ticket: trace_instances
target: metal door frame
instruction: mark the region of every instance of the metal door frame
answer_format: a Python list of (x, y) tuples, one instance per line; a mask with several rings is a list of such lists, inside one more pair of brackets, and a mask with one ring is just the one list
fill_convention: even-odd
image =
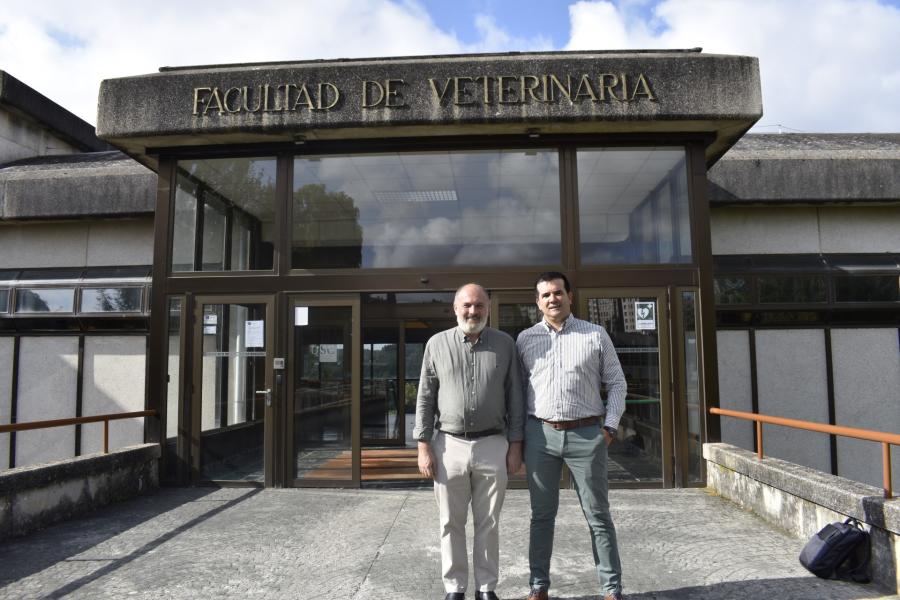
[[(282, 476), (286, 486), (294, 487), (361, 488), (361, 450), (362, 446), (361, 427), (361, 373), (362, 351), (360, 307), (361, 302), (359, 293), (335, 294), (297, 293), (287, 293), (286, 298), (286, 312), (284, 320), (287, 337), (285, 349), (285, 398), (280, 414), (282, 418), (284, 433), (284, 443), (280, 453), (284, 456)], [(294, 307), (298, 300), (305, 306), (314, 307), (338, 307), (342, 306), (351, 308), (351, 346), (348, 353), (351, 359), (351, 478), (342, 480), (326, 479), (312, 481), (296, 478), (294, 471), (294, 453), (293, 394), (288, 392), (294, 389), (295, 374), (294, 369)]]
[[(275, 453), (274, 442), (274, 422), (278, 400), (274, 387), (273, 360), (275, 349), (275, 298), (273, 294), (252, 294), (236, 295), (198, 295), (193, 297), (191, 335), (193, 347), (192, 351), (190, 402), (188, 413), (191, 418), (189, 452), (190, 478), (191, 484), (214, 485), (225, 487), (270, 487), (274, 484), (275, 472), (273, 458)], [(203, 346), (202, 342), (203, 314), (202, 307), (209, 304), (255, 304), (264, 305), (266, 310), (265, 383), (267, 390), (271, 390), (271, 402), (266, 403), (264, 413), (263, 460), (264, 482), (233, 481), (229, 480), (201, 480), (201, 463), (202, 392)]]
[(617, 299), (625, 297), (655, 297), (657, 304), (657, 325), (659, 357), (661, 444), (663, 450), (661, 458), (662, 463), (661, 484), (651, 484), (640, 482), (611, 482), (611, 487), (630, 488), (675, 487), (675, 440), (677, 433), (674, 428), (673, 418), (674, 396), (674, 384), (672, 378), (672, 364), (673, 348), (670, 335), (671, 321), (669, 312), (669, 290), (665, 287), (604, 287), (602, 288), (581, 288), (576, 290), (579, 313), (583, 318), (588, 315), (587, 300), (591, 298), (600, 298)]

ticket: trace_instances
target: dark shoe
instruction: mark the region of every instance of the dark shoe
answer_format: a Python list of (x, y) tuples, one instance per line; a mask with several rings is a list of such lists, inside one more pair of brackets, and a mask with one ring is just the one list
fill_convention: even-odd
[(488, 591), (484, 592), (480, 591), (476, 591), (475, 598), (477, 600), (499, 600), (498, 596), (496, 595), (494, 591)]
[(548, 593), (546, 589), (538, 588), (532, 588), (526, 600), (549, 600)]
[(625, 597), (620, 593), (622, 592), (614, 592), (616, 593), (606, 595), (603, 600), (625, 600)]
[(453, 592), (451, 593), (447, 593), (445, 597), (445, 600), (465, 600), (465, 594), (461, 592)]

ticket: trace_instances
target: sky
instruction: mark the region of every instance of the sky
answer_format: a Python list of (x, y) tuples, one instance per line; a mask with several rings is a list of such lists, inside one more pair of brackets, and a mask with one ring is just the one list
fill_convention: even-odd
[(94, 125), (98, 90), (103, 79), (150, 73), (169, 66), (360, 57), (516, 51), (703, 48), (706, 53), (752, 55), (760, 60), (764, 115), (753, 132), (900, 132), (900, 0), (326, 0), (273, 0), (200, 2), (180, 0), (137, 1), (133, 0), (3, 0), (0, 10), (0, 68)]

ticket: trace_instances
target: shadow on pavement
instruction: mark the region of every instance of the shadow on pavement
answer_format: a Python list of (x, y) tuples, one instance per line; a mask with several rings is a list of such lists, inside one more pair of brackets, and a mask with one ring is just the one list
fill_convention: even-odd
[[(160, 490), (155, 493), (105, 507), (98, 512), (67, 522), (63, 522), (21, 538), (14, 538), (0, 543), (0, 590), (12, 583), (79, 555), (93, 547), (189, 502), (196, 502), (217, 491), (217, 488), (178, 488)], [(222, 503), (183, 523), (86, 576), (71, 582), (43, 597), (60, 598), (140, 557), (169, 540), (223, 511), (259, 493), (263, 488), (254, 488), (239, 496)], [(17, 558), (17, 546), (26, 541), (30, 547), (27, 562)]]
[[(894, 598), (898, 598), (872, 584), (865, 585), (833, 580), (820, 580), (810, 577), (763, 579), (714, 583), (704, 586), (694, 586), (665, 590), (634, 593), (626, 593), (627, 600), (752, 600), (774, 598), (783, 598), (793, 600), (852, 600)], [(551, 599), (556, 600), (596, 600), (601, 597), (597, 595), (581, 596), (553, 595), (551, 589)]]

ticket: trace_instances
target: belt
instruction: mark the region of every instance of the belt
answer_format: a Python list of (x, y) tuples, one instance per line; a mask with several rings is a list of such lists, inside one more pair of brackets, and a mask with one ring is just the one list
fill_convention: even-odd
[(564, 421), (551, 421), (533, 417), (556, 430), (568, 430), (587, 426), (600, 424), (601, 420), (600, 416), (592, 416), (579, 419)]
[(503, 434), (503, 429), (494, 428), (494, 429), (485, 430), (474, 432), (466, 432), (456, 433), (444, 430), (440, 430), (445, 434), (464, 439), (476, 439), (493, 435)]

